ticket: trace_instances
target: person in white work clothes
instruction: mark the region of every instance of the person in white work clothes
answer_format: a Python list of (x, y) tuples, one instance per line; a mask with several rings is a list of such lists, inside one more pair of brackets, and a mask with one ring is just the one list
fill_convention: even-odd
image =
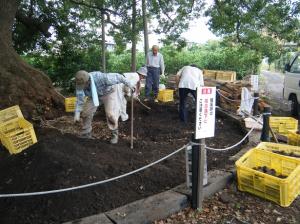
[(154, 99), (155, 102), (158, 102), (157, 98), (159, 89), (159, 83), (160, 75), (163, 75), (165, 70), (163, 55), (158, 52), (159, 51), (159, 47), (157, 45), (153, 45), (152, 50), (153, 51), (148, 52), (146, 60), (147, 72), (146, 82), (145, 89), (145, 101), (149, 101), (150, 97), (151, 90), (153, 91)]
[(204, 86), (204, 83), (202, 70), (196, 67), (198, 66), (191, 64), (193, 65), (185, 66), (179, 70), (176, 76), (176, 82), (179, 89), (180, 104), (179, 113), (180, 120), (186, 123), (188, 120), (188, 114), (186, 107), (186, 99), (189, 93), (196, 99), (196, 91), (197, 87), (202, 86)]

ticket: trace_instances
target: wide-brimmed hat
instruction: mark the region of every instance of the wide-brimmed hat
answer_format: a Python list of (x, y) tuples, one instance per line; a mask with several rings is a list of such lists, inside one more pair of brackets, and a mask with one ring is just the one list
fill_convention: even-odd
[(85, 70), (82, 70), (78, 71), (75, 75), (75, 77), (76, 89), (84, 89), (84, 88), (89, 80), (90, 77), (89, 76), (88, 72), (84, 71)]
[(146, 77), (147, 75), (147, 68), (145, 67), (140, 67), (137, 71), (137, 73)]

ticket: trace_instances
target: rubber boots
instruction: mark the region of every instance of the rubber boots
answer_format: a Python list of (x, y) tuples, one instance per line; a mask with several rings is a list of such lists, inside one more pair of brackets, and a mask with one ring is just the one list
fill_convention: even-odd
[(111, 144), (117, 144), (118, 142), (118, 129), (114, 130), (112, 132), (112, 137), (110, 141)]
[(81, 134), (79, 136), (80, 138), (89, 139), (94, 139), (91, 132), (87, 133)]

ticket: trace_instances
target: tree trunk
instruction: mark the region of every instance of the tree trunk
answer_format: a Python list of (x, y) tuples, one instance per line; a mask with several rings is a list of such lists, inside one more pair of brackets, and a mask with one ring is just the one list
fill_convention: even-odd
[(12, 42), (12, 29), (16, 12), (19, 4), (17, 0), (0, 0), (0, 81), (0, 109), (15, 105), (19, 105), (25, 117), (30, 118), (38, 116), (43, 116), (47, 118), (52, 118), (62, 112), (63, 104), (63, 98), (54, 89), (50, 80), (46, 75), (30, 66), (22, 60), (20, 56), (14, 50)]
[(105, 35), (105, 15), (103, 10), (101, 13), (101, 18), (102, 34), (102, 43), (101, 41), (102, 45), (102, 71), (105, 72), (106, 72), (106, 45), (105, 41), (106, 43), (105, 37), (106, 33)]
[(136, 8), (136, 0), (133, 0), (132, 3), (132, 43), (131, 60), (131, 71), (134, 72), (136, 71), (136, 42), (137, 37), (136, 28), (136, 17), (137, 13)]
[(147, 17), (146, 4), (146, 0), (142, 0), (142, 8), (143, 18), (144, 34), (144, 44), (145, 58), (147, 55), (147, 53), (149, 49), (149, 45), (148, 30), (148, 22)]

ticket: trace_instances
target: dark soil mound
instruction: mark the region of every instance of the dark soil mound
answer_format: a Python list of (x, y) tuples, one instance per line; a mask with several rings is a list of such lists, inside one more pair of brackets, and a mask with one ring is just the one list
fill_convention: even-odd
[[(179, 122), (177, 109), (176, 105), (151, 105), (152, 109), (150, 113), (137, 106), (135, 110), (135, 140), (134, 149), (130, 149), (128, 136), (130, 136), (130, 121), (125, 122), (120, 125), (121, 139), (119, 145), (110, 145), (104, 140), (87, 140), (81, 139), (71, 134), (63, 134), (56, 129), (35, 128), (39, 142), (20, 154), (11, 156), (3, 148), (0, 152), (0, 193), (9, 193), (30, 192), (65, 188), (102, 180), (133, 170), (158, 159), (181, 147), (189, 141), (193, 128), (193, 124), (184, 125)], [(185, 164), (184, 151), (142, 172), (123, 179), (91, 188), (70, 192), (43, 196), (0, 199), (0, 223), (58, 223), (83, 217), (115, 208), (125, 204), (169, 189), (185, 181)], [(221, 147), (230, 145), (240, 140), (243, 135), (239, 127), (224, 118), (217, 118), (216, 127), (216, 137), (206, 140), (207, 145), (214, 147)], [(208, 169), (225, 168), (228, 157), (240, 150), (237, 148), (227, 152), (208, 152)], [(103, 120), (103, 115), (99, 114), (94, 120)]]

